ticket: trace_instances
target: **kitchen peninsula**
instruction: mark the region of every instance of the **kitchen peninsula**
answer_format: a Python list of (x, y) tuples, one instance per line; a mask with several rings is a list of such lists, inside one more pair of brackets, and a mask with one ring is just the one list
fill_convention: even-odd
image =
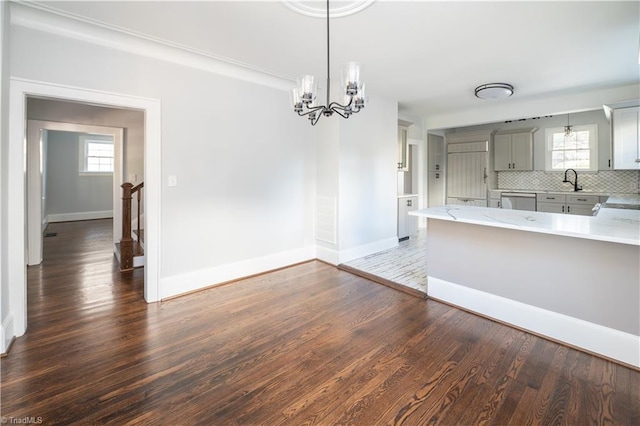
[(428, 296), (553, 339), (640, 368), (640, 210), (605, 207), (609, 205), (620, 207), (638, 204), (638, 195), (617, 198), (611, 197), (596, 216), (577, 216), (538, 212), (462, 206), (445, 206), (415, 211), (408, 214), (427, 218), (427, 246)]

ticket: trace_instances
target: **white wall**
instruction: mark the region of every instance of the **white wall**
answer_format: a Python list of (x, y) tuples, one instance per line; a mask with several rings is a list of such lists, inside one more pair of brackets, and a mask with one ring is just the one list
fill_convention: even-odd
[[(285, 91), (163, 61), (45, 33), (16, 25), (12, 30), (11, 73), (15, 77), (162, 100), (162, 157), (163, 183), (170, 175), (177, 176), (178, 185), (174, 187), (162, 186), (162, 232), (161, 273), (163, 297), (233, 278), (233, 274), (254, 273), (247, 262), (282, 255), (279, 259), (286, 262), (313, 257), (314, 227), (315, 183), (315, 153), (314, 136), (308, 123), (295, 115), (288, 107), (288, 96)], [(247, 265), (227, 274), (229, 265)]]
[(601, 109), (603, 105), (633, 99), (637, 99), (640, 92), (640, 84), (628, 84), (630, 85), (612, 87), (604, 89), (582, 90), (578, 93), (570, 92), (559, 92), (549, 96), (539, 97), (514, 96), (504, 100), (482, 102), (478, 108), (453, 113), (435, 114), (424, 118), (424, 126), (431, 134), (438, 130), (511, 120), (549, 115), (565, 114), (567, 112), (575, 112)]
[(79, 175), (79, 148), (81, 133), (49, 130), (47, 134), (47, 152), (46, 157), (47, 169), (45, 191), (46, 207), (45, 214), (49, 216), (66, 218), (73, 217), (76, 213), (99, 212), (113, 211), (113, 175)]
[[(337, 240), (333, 243), (317, 239), (317, 257), (332, 264), (338, 264), (397, 245), (396, 169), (397, 131), (397, 103), (382, 98), (372, 97), (364, 110), (346, 120), (339, 118), (322, 118), (314, 128), (318, 138), (317, 149), (317, 190), (319, 215), (326, 211), (324, 203), (335, 203), (336, 208), (332, 223), (336, 228)], [(323, 220), (318, 232), (322, 236), (327, 226)]]
[[(447, 133), (466, 132), (480, 130), (487, 130), (491, 129), (500, 130), (510, 130), (536, 127), (539, 129), (534, 134), (534, 170), (545, 170), (545, 128), (564, 127), (567, 123), (567, 114), (560, 114), (555, 116), (541, 117), (536, 119), (514, 120), (507, 122), (495, 122), (487, 124), (454, 128), (447, 131)], [(599, 167), (602, 170), (610, 169), (609, 162), (611, 158), (611, 139), (610, 124), (607, 120), (603, 108), (593, 110), (569, 114), (569, 123), (573, 125), (593, 124), (597, 124), (598, 128)]]
[(340, 124), (339, 169), (340, 182), (339, 205), (339, 244), (341, 253), (354, 253), (343, 257), (342, 262), (353, 256), (360, 257), (361, 251), (357, 248), (380, 244), (385, 247), (397, 243), (397, 103), (382, 98), (372, 98), (364, 111)]

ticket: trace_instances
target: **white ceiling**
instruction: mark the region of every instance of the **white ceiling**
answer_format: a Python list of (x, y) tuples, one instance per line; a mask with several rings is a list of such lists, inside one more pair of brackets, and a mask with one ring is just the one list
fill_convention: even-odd
[[(332, 78), (337, 78), (340, 64), (353, 60), (363, 63), (368, 94), (397, 100), (401, 111), (408, 114), (424, 116), (478, 108), (483, 102), (537, 101), (553, 95), (639, 83), (640, 1), (581, 2), (577, 1), (493, 2), (377, 1), (357, 14), (331, 20), (331, 46)], [(215, 1), (101, 2), (93, 1), (45, 2), (46, 6), (198, 50), (293, 80), (299, 74), (314, 74), (322, 80), (326, 75), (326, 21), (298, 14), (279, 1), (269, 1)], [(506, 82), (515, 86), (515, 94), (509, 99), (501, 101), (475, 99), (473, 91), (476, 86), (493, 82)]]

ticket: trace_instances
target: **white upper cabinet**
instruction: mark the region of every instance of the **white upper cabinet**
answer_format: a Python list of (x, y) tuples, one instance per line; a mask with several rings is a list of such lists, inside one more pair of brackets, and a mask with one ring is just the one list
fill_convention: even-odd
[(635, 107), (621, 108), (613, 110), (612, 118), (613, 136), (613, 168), (617, 170), (636, 170), (640, 169), (640, 107)]
[(538, 129), (534, 128), (516, 132), (499, 132), (494, 137), (494, 167), (496, 171), (529, 171), (533, 170), (533, 132)]

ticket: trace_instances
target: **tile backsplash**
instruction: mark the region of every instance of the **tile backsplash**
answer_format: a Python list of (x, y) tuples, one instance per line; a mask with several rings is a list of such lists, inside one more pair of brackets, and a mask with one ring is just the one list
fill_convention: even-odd
[[(621, 171), (600, 171), (596, 173), (578, 172), (578, 184), (586, 191), (609, 193), (640, 193), (640, 171), (630, 170), (625, 170)], [(498, 189), (509, 189), (563, 191), (572, 190), (570, 183), (563, 183), (564, 173), (552, 173), (541, 171), (528, 171), (526, 172), (498, 172)], [(570, 180), (573, 180), (573, 173), (570, 173)]]

